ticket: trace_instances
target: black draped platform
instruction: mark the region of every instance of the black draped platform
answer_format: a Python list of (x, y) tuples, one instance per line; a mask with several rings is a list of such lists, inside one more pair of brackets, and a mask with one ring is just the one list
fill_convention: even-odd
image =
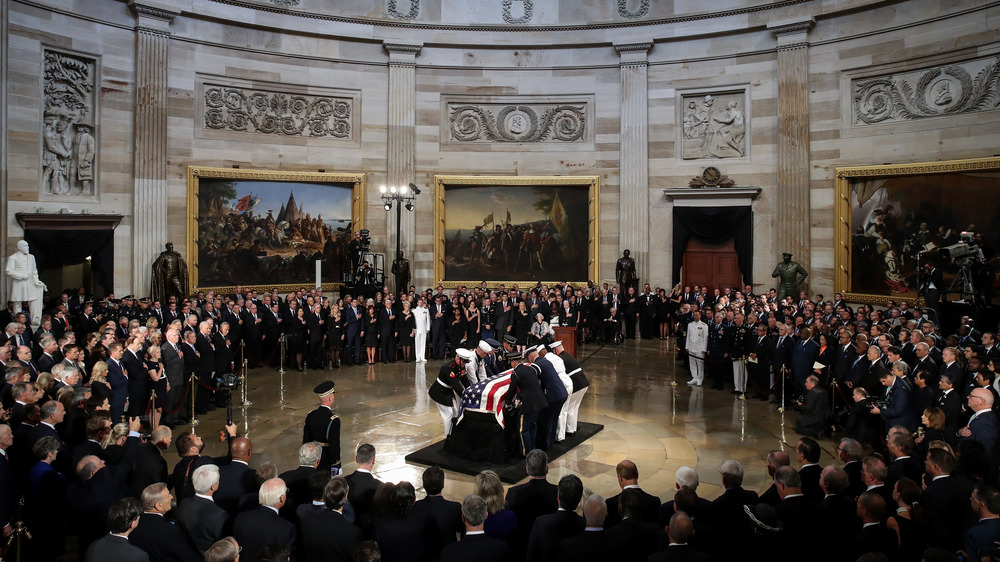
[[(494, 470), (504, 483), (515, 483), (527, 477), (524, 460), (509, 454), (510, 436), (497, 424), (494, 415), (466, 412), (461, 423), (456, 426), (449, 438), (432, 444), (406, 456), (406, 462), (430, 466), (437, 465), (443, 469), (470, 475), (475, 475), (484, 470)], [(562, 443), (555, 444), (547, 451), (549, 462), (553, 461), (603, 430), (603, 425), (579, 422), (577, 433), (568, 436)]]

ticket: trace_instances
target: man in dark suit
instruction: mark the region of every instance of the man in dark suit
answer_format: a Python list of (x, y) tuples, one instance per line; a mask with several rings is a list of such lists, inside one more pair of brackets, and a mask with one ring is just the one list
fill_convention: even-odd
[(145, 368), (142, 356), (142, 342), (137, 338), (128, 338), (121, 360), (121, 364), (128, 378), (127, 386), (129, 399), (128, 410), (128, 416), (138, 416), (144, 414), (148, 405), (150, 378), (148, 372)]
[(712, 559), (708, 554), (696, 549), (690, 544), (695, 537), (695, 526), (691, 517), (686, 513), (682, 511), (672, 515), (665, 529), (667, 534), (668, 542), (667, 548), (648, 557), (646, 562), (708, 562)]
[(598, 494), (593, 494), (584, 501), (583, 509), (586, 526), (583, 533), (562, 541), (559, 546), (557, 558), (558, 562), (576, 562), (582, 560), (613, 560), (623, 556), (616, 548), (617, 544), (611, 541), (603, 526), (607, 516), (607, 502)]
[(998, 430), (998, 424), (996, 416), (992, 409), (995, 398), (990, 389), (981, 387), (973, 390), (967, 398), (967, 403), (970, 410), (974, 412), (966, 426), (958, 431), (959, 440), (974, 440), (982, 443), (990, 459), (995, 459)]
[(518, 525), (508, 540), (514, 557), (519, 560), (524, 558), (530, 533), (537, 518), (555, 512), (558, 508), (558, 487), (545, 480), (548, 469), (547, 454), (537, 448), (527, 454), (525, 462), (529, 480), (525, 483), (513, 486), (508, 490), (505, 500), (505, 508), (514, 512), (517, 517)]
[(396, 355), (396, 315), (392, 308), (392, 302), (391, 298), (387, 298), (382, 306), (378, 308), (377, 324), (380, 335), (380, 342), (382, 363), (394, 363)]
[(201, 554), (194, 547), (180, 526), (176, 526), (166, 519), (165, 515), (171, 510), (172, 495), (163, 482), (152, 484), (142, 490), (140, 495), (144, 510), (135, 529), (129, 537), (130, 542), (147, 553), (152, 562), (182, 562), (200, 559)]
[(886, 429), (898, 425), (906, 428), (912, 432), (916, 427), (911, 404), (910, 389), (909, 385), (894, 373), (899, 372), (895, 370), (882, 373), (881, 380), (886, 389), (884, 398), (888, 403), (884, 410), (876, 407), (871, 410), (872, 414), (880, 414), (884, 420)]
[(178, 524), (183, 528), (197, 550), (203, 554), (213, 543), (232, 533), (232, 521), (228, 513), (214, 502), (214, 495), (218, 488), (219, 478), (219, 469), (216, 465), (206, 464), (195, 469), (191, 477), (196, 495), (179, 502), (176, 512)]
[(923, 473), (923, 469), (920, 463), (911, 456), (915, 447), (912, 435), (898, 431), (891, 434), (886, 442), (889, 454), (892, 459), (887, 468), (887, 475), (885, 483), (888, 488), (892, 489), (901, 478), (905, 477), (919, 483)]
[(928, 307), (934, 311), (935, 315), (934, 320), (940, 322), (940, 299), (941, 291), (945, 289), (943, 282), (943, 276), (941, 270), (933, 263), (925, 263), (923, 267), (924, 270), (921, 276), (921, 285)]
[(757, 390), (759, 400), (767, 400), (770, 394), (771, 382), (771, 360), (775, 345), (774, 339), (767, 335), (767, 326), (762, 323), (755, 327), (755, 335), (751, 339), (749, 347), (748, 365), (754, 386)]
[(886, 527), (884, 520), (886, 504), (881, 496), (873, 492), (863, 492), (857, 502), (856, 512), (861, 519), (862, 527), (849, 543), (847, 559), (853, 560), (872, 552), (882, 553), (889, 560), (895, 560), (898, 554), (899, 545), (896, 533)]
[(444, 471), (439, 466), (432, 466), (424, 470), (422, 477), (423, 487), (426, 493), (426, 497), (414, 503), (410, 510), (411, 514), (432, 519), (436, 522), (436, 527), (440, 534), (440, 544), (442, 548), (456, 542), (457, 534), (461, 532), (462, 526), (461, 514), (462, 510), (462, 504), (444, 499), (442, 493), (445, 481)]
[(644, 492), (637, 488), (627, 488), (622, 491), (617, 502), (619, 511), (622, 518), (619, 523), (606, 532), (610, 541), (618, 544), (618, 552), (624, 560), (643, 560), (656, 550), (657, 542), (657, 524), (642, 520), (640, 515), (643, 510), (647, 508), (647, 498), (643, 497)]
[(208, 321), (203, 321), (199, 323), (196, 339), (196, 347), (198, 354), (198, 377), (201, 384), (196, 385), (195, 404), (196, 413), (200, 415), (208, 413), (212, 391), (205, 388), (206, 386), (211, 388), (215, 387), (216, 355), (216, 347), (212, 340), (211, 325)]
[(344, 478), (339, 476), (330, 480), (325, 487), (323, 493), (324, 510), (308, 510), (300, 519), (299, 528), (301, 533), (302, 555), (303, 560), (323, 562), (353, 562), (355, 549), (364, 541), (361, 529), (347, 521), (343, 513), (343, 509), (347, 502), (348, 486)]
[(0, 424), (0, 529), (5, 528), (12, 523), (12, 516), (14, 508), (14, 489), (13, 472), (11, 468), (8, 453), (13, 444), (13, 432), (8, 424)]
[(360, 335), (363, 325), (363, 312), (360, 303), (349, 297), (346, 300), (346, 308), (343, 314), (346, 325), (346, 361), (347, 365), (360, 364), (362, 360), (361, 355), (361, 340)]
[(86, 551), (85, 562), (101, 562), (109, 560), (128, 562), (149, 562), (150, 558), (145, 551), (129, 543), (129, 536), (136, 529), (142, 511), (140, 502), (134, 498), (124, 498), (114, 503), (107, 512), (107, 522), (110, 533), (90, 544)]
[(432, 358), (440, 360), (445, 358), (447, 330), (447, 326), (450, 310), (450, 306), (444, 302), (444, 296), (435, 296), (434, 303), (430, 306), (429, 314), (431, 322), (431, 332)]
[(184, 393), (185, 379), (184, 352), (181, 348), (179, 332), (175, 329), (168, 329), (165, 333), (165, 342), (161, 344), (161, 356), (164, 367), (164, 373), (170, 386), (167, 397), (162, 397), (165, 411), (178, 411), (164, 414), (162, 422), (168, 426), (174, 426), (187, 417), (185, 404), (181, 404), (181, 398)]
[(849, 559), (844, 537), (854, 537), (861, 529), (861, 523), (856, 514), (857, 510), (857, 503), (853, 496), (849, 493), (850, 481), (848, 474), (844, 469), (833, 465), (828, 465), (823, 469), (820, 479), (820, 485), (825, 495), (820, 503), (822, 529), (830, 531), (825, 535), (833, 539), (825, 541), (828, 550), (821, 557), (831, 561)]
[(236, 516), (239, 501), (242, 497), (256, 490), (256, 480), (255, 471), (248, 466), (253, 454), (251, 440), (245, 437), (236, 437), (231, 440), (230, 445), (231, 462), (219, 467), (220, 473), (219, 486), (213, 497), (216, 503), (232, 516)]
[(299, 505), (311, 503), (312, 499), (308, 478), (317, 472), (321, 454), (321, 447), (314, 441), (300, 446), (298, 453), (298, 467), (280, 474), (279, 478), (285, 483), (287, 490), (287, 497), (281, 509), (281, 515), (290, 522), (296, 522), (296, 511)]
[(953, 380), (949, 375), (941, 376), (938, 382), (939, 394), (937, 401), (937, 407), (943, 411), (945, 416), (945, 425), (944, 432), (946, 441), (953, 446), (957, 445), (958, 431), (965, 423), (965, 415), (963, 411), (963, 398), (960, 391), (954, 388)]
[(795, 431), (800, 434), (817, 437), (825, 433), (829, 425), (827, 419), (830, 408), (830, 401), (826, 391), (819, 384), (819, 378), (815, 375), (810, 375), (805, 380), (806, 395), (798, 402), (801, 408), (801, 417), (796, 424)]
[(994, 552), (996, 548), (995, 541), (1000, 540), (1000, 490), (986, 483), (978, 483), (972, 493), (970, 503), (973, 512), (978, 522), (966, 530), (963, 535), (963, 550), (965, 559), (974, 560), (979, 559), (982, 553)]
[(951, 475), (956, 465), (956, 458), (949, 452), (942, 449), (930, 449), (925, 464), (927, 485), (921, 494), (920, 503), (924, 510), (927, 534), (927, 546), (941, 548), (951, 552), (957, 551), (962, 545), (962, 535), (965, 524), (972, 516), (969, 500), (973, 486), (962, 477)]
[(726, 529), (729, 540), (714, 541), (715, 550), (714, 555), (717, 559), (734, 559), (752, 537), (752, 530), (746, 523), (746, 517), (743, 506), (755, 506), (758, 502), (757, 493), (742, 488), (744, 470), (741, 464), (733, 459), (723, 462), (720, 468), (721, 479), (725, 490), (713, 503), (709, 513), (713, 528)]
[[(659, 524), (659, 509), (660, 505), (659, 498), (641, 490), (638, 484), (639, 475), (636, 464), (629, 460), (622, 460), (616, 467), (618, 483), (623, 492), (628, 489), (633, 489), (637, 490), (641, 499), (639, 512), (633, 516), (646, 523)], [(608, 499), (607, 504), (608, 514), (605, 528), (609, 530), (622, 521), (622, 515), (619, 508), (621, 493)]]
[(778, 468), (775, 474), (775, 483), (782, 500), (775, 508), (782, 530), (779, 536), (782, 544), (790, 548), (789, 552), (806, 552), (814, 539), (813, 535), (821, 519), (818, 503), (811, 500), (803, 494), (801, 477), (791, 466)]
[(557, 500), (560, 509), (556, 512), (538, 517), (535, 521), (529, 536), (526, 560), (530, 562), (554, 562), (557, 557), (559, 542), (580, 534), (585, 530), (585, 520), (575, 512), (582, 496), (583, 488), (582, 482), (576, 475), (566, 475), (559, 480)]
[[(134, 465), (140, 439), (139, 430), (141, 426), (139, 418), (133, 416), (128, 423), (129, 434), (124, 446), (124, 453), (121, 461), (117, 464), (106, 467), (104, 461), (94, 456), (83, 457), (75, 468), (78, 481), (72, 483), (67, 487), (66, 496), (67, 504), (78, 526), (79, 549), (84, 552), (90, 544), (102, 536), (105, 531), (105, 522), (111, 506), (128, 495), (127, 475)], [(134, 517), (138, 518), (139, 512)]]
[(802, 437), (797, 444), (796, 453), (801, 466), (798, 473), (801, 482), (800, 486), (802, 492), (810, 501), (818, 503), (824, 496), (819, 482), (822, 469), (819, 464), (821, 452), (819, 444), (813, 439), (809, 437)]
[(799, 395), (806, 394), (805, 382), (807, 377), (814, 372), (813, 364), (814, 365), (819, 355), (819, 347), (817, 343), (811, 339), (811, 330), (807, 327), (802, 327), (799, 333), (800, 339), (795, 342), (791, 354), (791, 368), (796, 391)]
[(251, 367), (259, 367), (261, 363), (262, 339), (264, 327), (262, 318), (258, 313), (258, 309), (256, 304), (249, 304), (244, 310), (242, 319), (243, 335), (248, 362)]
[(937, 373), (930, 373), (928, 380), (936, 384), (940, 376), (947, 374), (952, 376), (952, 380), (958, 382), (960, 386), (967, 381), (963, 381), (963, 370), (962, 365), (958, 363), (958, 357), (959, 351), (951, 347), (949, 347), (942, 350), (942, 363), (939, 367)]
[(487, 507), (485, 501), (479, 496), (473, 494), (466, 497), (461, 506), (461, 512), (466, 531), (465, 535), (460, 542), (450, 544), (442, 551), (441, 562), (463, 562), (471, 560), (482, 562), (504, 562), (510, 559), (510, 555), (507, 544), (502, 541), (485, 535), (484, 530), (484, 525), (487, 515)]
[(258, 493), (260, 508), (242, 513), (236, 519), (233, 530), (234, 536), (243, 549), (242, 556), (249, 560), (255, 560), (258, 554), (268, 545), (279, 544), (288, 548), (291, 553), (291, 560), (296, 561), (296, 529), (294, 524), (282, 518), (279, 513), (287, 498), (287, 489), (280, 477), (264, 481)]
[(366, 443), (359, 446), (356, 452), (357, 469), (345, 478), (349, 486), (348, 500), (355, 512), (356, 520), (361, 526), (366, 525), (376, 489), (382, 482), (374, 477), (371, 471), (375, 463), (376, 453), (374, 446)]
[(795, 345), (794, 337), (790, 334), (790, 330), (788, 326), (784, 324), (778, 324), (778, 334), (774, 341), (774, 348), (771, 354), (771, 365), (774, 375), (775, 386), (777, 390), (776, 394), (771, 400), (775, 402), (780, 402), (780, 396), (782, 369), (784, 369), (785, 376), (791, 376), (791, 361), (792, 351)]
[(128, 476), (128, 480), (130, 492), (133, 497), (141, 497), (142, 492), (149, 486), (156, 483), (165, 483), (169, 481), (169, 475), (167, 463), (161, 452), (169, 447), (172, 437), (172, 433), (169, 427), (161, 425), (154, 428), (148, 441), (140, 445), (137, 455), (135, 467)]

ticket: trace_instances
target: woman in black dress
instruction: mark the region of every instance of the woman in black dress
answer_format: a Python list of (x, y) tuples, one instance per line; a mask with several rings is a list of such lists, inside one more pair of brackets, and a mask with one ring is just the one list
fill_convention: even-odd
[(523, 352), (527, 346), (527, 339), (531, 321), (525, 302), (523, 300), (518, 303), (518, 309), (513, 314), (513, 334), (516, 339), (517, 348), (519, 352)]
[(368, 364), (374, 365), (379, 342), (379, 337), (378, 320), (375, 306), (369, 306), (366, 311), (363, 324), (363, 335), (367, 352)]
[(408, 300), (404, 300), (403, 303), (401, 313), (396, 316), (396, 329), (399, 344), (403, 347), (403, 362), (409, 362), (411, 357), (414, 343), (416, 326), (415, 319)]
[(153, 345), (147, 351), (144, 363), (145, 369), (149, 373), (151, 390), (156, 393), (155, 410), (149, 412), (151, 427), (157, 426), (162, 415), (162, 401), (165, 400), (169, 391), (169, 384), (164, 372), (164, 365), (160, 362), (161, 356), (161, 348), (157, 345)]
[(291, 319), (286, 323), (285, 332), (288, 357), (294, 359), (296, 367), (300, 372), (304, 372), (303, 354), (305, 346), (305, 339), (307, 327), (304, 308), (299, 308), (294, 300), (290, 302)]
[(340, 362), (341, 351), (345, 337), (344, 329), (340, 307), (335, 305), (331, 309), (329, 315), (326, 319), (327, 333), (326, 345), (330, 354), (331, 368), (339, 368)]
[(321, 353), (323, 340), (325, 333), (326, 323), (323, 319), (321, 307), (319, 304), (313, 304), (311, 311), (306, 311), (306, 319), (308, 338), (308, 365), (314, 369), (322, 369), (322, 358)]
[(469, 299), (465, 316), (467, 321), (466, 338), (467, 340), (464, 345), (469, 349), (475, 349), (480, 340), (481, 329), (479, 309), (474, 299)]
[(102, 360), (95, 363), (92, 369), (89, 383), (92, 396), (104, 399), (110, 401), (111, 395), (111, 390), (110, 385), (107, 381), (108, 366), (106, 362)]
[(453, 311), (453, 315), (448, 324), (448, 332), (449, 342), (453, 352), (464, 345), (466, 338), (466, 334), (467, 322), (464, 311), (459, 307), (455, 307)]

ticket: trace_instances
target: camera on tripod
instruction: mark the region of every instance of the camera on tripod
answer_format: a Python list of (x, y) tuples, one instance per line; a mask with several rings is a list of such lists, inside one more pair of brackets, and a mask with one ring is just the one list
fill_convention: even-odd
[(975, 233), (971, 232), (961, 232), (960, 237), (960, 242), (949, 246), (942, 247), (939, 251), (944, 259), (954, 260), (957, 265), (969, 265), (977, 258), (981, 248), (975, 242)]
[(230, 372), (222, 374), (219, 378), (218, 387), (221, 390), (228, 390), (230, 391), (238, 387), (241, 379), (235, 374)]
[(370, 251), (371, 243), (370, 229), (362, 229), (359, 231), (360, 237), (360, 245), (362, 253), (366, 253)]

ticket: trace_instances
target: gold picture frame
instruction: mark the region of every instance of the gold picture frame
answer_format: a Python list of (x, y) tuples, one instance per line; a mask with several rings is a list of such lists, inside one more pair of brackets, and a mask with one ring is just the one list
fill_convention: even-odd
[[(1000, 157), (945, 161), (836, 168), (835, 174), (835, 252), (834, 289), (848, 301), (884, 305), (892, 298), (898, 302), (903, 298), (921, 306), (924, 300), (916, 295), (919, 284), (916, 267), (927, 260), (937, 260), (945, 272), (945, 284), (949, 285), (954, 276), (954, 266), (940, 257), (940, 248), (959, 241), (959, 233), (974, 223), (990, 238), (1000, 216), (1000, 208), (995, 203), (996, 188), (1000, 186)], [(942, 299), (947, 298), (942, 287)]]
[[(235, 291), (235, 283), (221, 283), (210, 274), (201, 275), (201, 258), (207, 256), (200, 246), (202, 234), (199, 230), (199, 222), (211, 222), (205, 219), (223, 220), (223, 216), (237, 212), (247, 197), (236, 188), (234, 198), (226, 198), (221, 205), (215, 204), (211, 212), (201, 216), (206, 204), (199, 200), (205, 180), (219, 180), (236, 184), (257, 185), (267, 194), (252, 194), (247, 204), (251, 213), (256, 203), (269, 196), (282, 197), (286, 188), (294, 196), (294, 185), (305, 190), (306, 200), (328, 208), (331, 200), (337, 200), (340, 207), (350, 204), (350, 220), (329, 221), (325, 219), (320, 220), (321, 212), (313, 220), (327, 226), (326, 222), (345, 223), (341, 229), (330, 228), (329, 233), (337, 233), (338, 247), (345, 230), (349, 241), (351, 232), (365, 227), (366, 190), (365, 173), (338, 173), (225, 168), (189, 166), (187, 170), (187, 240), (186, 255), (191, 292), (210, 290), (226, 293)], [(289, 279), (284, 270), (274, 276), (274, 282), (244, 283), (236, 279), (246, 290), (266, 290), (277, 289), (282, 292), (314, 287), (316, 283), (314, 268)], [(319, 251), (325, 244), (317, 241), (299, 240), (298, 247), (302, 253), (312, 249)], [(324, 269), (322, 287), (325, 292), (340, 288), (340, 281), (327, 281), (328, 270)], [(313, 205), (302, 203), (296, 206), (304, 218)], [(275, 251), (273, 242), (262, 253)], [(264, 212), (276, 213), (280, 216), (282, 212), (275, 208)], [(286, 249), (283, 245), (278, 244), (277, 253)], [(349, 203), (343, 201), (344, 196), (350, 197)], [(290, 245), (296, 240), (290, 236)], [(226, 205), (231, 206), (224, 210), (220, 208)], [(313, 187), (318, 191), (310, 194)], [(284, 202), (280, 209), (286, 210)], [(300, 190), (300, 202), (303, 194)]]
[[(478, 285), (484, 280), (491, 284), (531, 286), (537, 282), (553, 284), (564, 278), (571, 284), (584, 284), (599, 277), (599, 176), (492, 176), (436, 175), (434, 179), (435, 214), (434, 219), (434, 283), (449, 288), (465, 285)], [(481, 228), (495, 235), (497, 227), (508, 241), (492, 244), (487, 240), (483, 242), (479, 260), (473, 258), (468, 251), (477, 228), (454, 223), (457, 216), (468, 223), (470, 205), (486, 214)], [(533, 226), (538, 226), (547, 249), (534, 256), (516, 255), (512, 248), (518, 246)], [(565, 262), (574, 265), (586, 257), (586, 268), (560, 267)], [(586, 220), (579, 216), (584, 207), (587, 213)], [(491, 221), (494, 227), (491, 232), (484, 229)], [(449, 223), (449, 208), (454, 214)], [(449, 207), (449, 193), (454, 204)], [(477, 197), (483, 201), (480, 209)]]

